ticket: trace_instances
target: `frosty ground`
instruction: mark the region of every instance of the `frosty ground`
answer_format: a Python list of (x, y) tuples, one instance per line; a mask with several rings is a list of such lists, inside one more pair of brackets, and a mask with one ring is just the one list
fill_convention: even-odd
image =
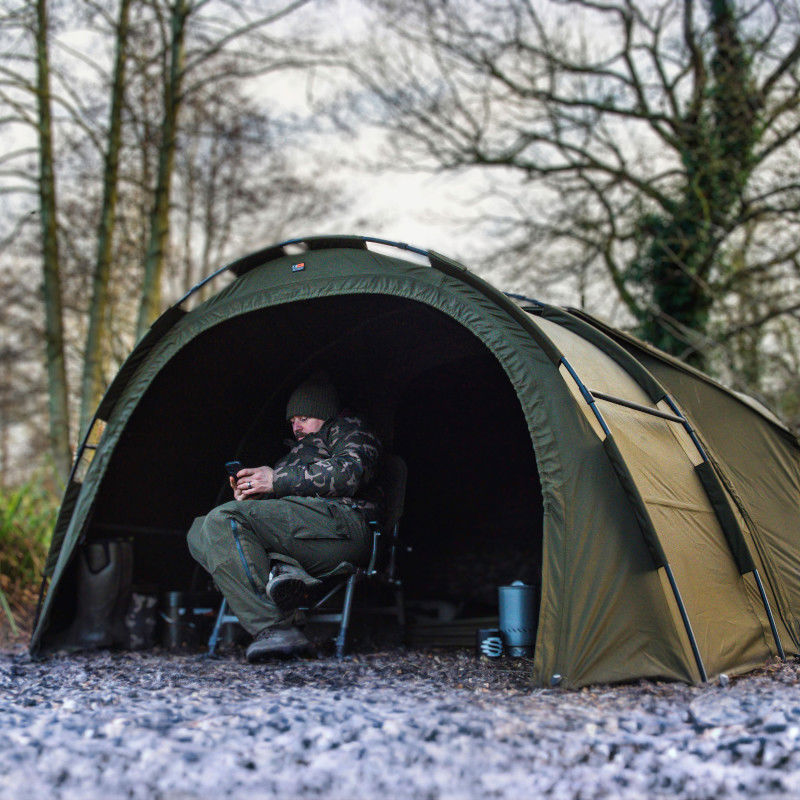
[(398, 648), (352, 656), (340, 661), (330, 657), (255, 665), (246, 665), (237, 651), (215, 660), (160, 651), (64, 656), (33, 663), (20, 644), (0, 652), (0, 798), (142, 798), (164, 800), (199, 798), (339, 798), (426, 799), (551, 797), (558, 798), (771, 798), (800, 796), (800, 664), (772, 664), (749, 676), (699, 687), (655, 682), (593, 687), (579, 691), (534, 688), (530, 681), (530, 663), (523, 660), (481, 661), (470, 651), (415, 651)]

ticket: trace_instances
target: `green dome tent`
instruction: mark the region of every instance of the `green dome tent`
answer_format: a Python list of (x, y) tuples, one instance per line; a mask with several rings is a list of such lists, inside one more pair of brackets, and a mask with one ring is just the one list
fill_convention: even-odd
[(188, 312), (197, 288), (161, 316), (138, 344), (107, 391), (75, 462), (56, 525), (45, 573), (49, 586), (31, 641), (32, 655), (48, 653), (69, 628), (76, 614), (76, 550), (84, 543), (119, 535), (134, 538), (134, 581), (172, 590), (187, 589), (195, 569), (185, 545), (185, 532), (194, 518), (225, 498), (222, 464), (235, 456), (246, 463), (269, 463), (280, 455), (286, 397), (302, 377), (324, 365), (352, 405), (367, 413), (389, 448), (407, 459), (409, 482), (403, 529), (413, 551), (403, 572), (410, 598), (467, 596), (476, 585), (541, 580), (541, 603), (534, 657), (535, 680), (545, 686), (556, 678), (571, 686), (644, 677), (696, 681), (755, 668), (777, 654), (798, 654), (800, 594), (800, 451), (796, 438), (761, 406), (726, 389), (676, 360), (581, 313), (507, 296), (447, 257), (363, 237), (318, 237), (270, 247), (226, 266), (236, 279)]

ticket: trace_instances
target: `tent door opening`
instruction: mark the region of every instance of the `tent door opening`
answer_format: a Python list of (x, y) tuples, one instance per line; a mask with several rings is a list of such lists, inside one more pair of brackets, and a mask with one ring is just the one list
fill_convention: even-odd
[[(447, 315), (420, 302), (386, 295), (343, 295), (292, 302), (232, 316), (191, 339), (157, 374), (133, 411), (106, 469), (83, 541), (130, 536), (134, 547), (133, 584), (151, 586), (160, 593), (189, 590), (197, 583), (195, 566), (184, 539), (193, 519), (231, 497), (222, 465), (234, 457), (246, 464), (272, 464), (286, 451), (281, 441), (290, 434), (285, 418), (286, 399), (297, 382), (316, 369), (326, 368), (336, 382), (346, 407), (365, 414), (389, 449), (404, 457), (410, 473), (402, 529), (412, 549), (402, 565), (409, 603), (450, 603), (460, 618), (497, 615), (497, 587), (515, 580), (538, 581), (541, 565), (542, 500), (535, 457), (520, 402), (499, 362), (475, 335)], [(59, 589), (65, 594), (52, 618), (55, 629), (68, 627), (74, 614), (74, 569)]]

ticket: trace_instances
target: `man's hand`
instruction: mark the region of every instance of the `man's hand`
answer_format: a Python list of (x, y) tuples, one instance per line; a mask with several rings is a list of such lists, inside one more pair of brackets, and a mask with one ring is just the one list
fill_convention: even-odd
[(267, 466), (252, 468), (244, 468), (238, 472), (235, 478), (231, 477), (230, 482), (236, 500), (255, 499), (263, 495), (273, 493), (273, 469)]

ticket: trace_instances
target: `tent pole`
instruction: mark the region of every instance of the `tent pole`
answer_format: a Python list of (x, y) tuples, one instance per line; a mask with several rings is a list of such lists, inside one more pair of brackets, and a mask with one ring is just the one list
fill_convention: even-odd
[(596, 418), (607, 437), (613, 438), (611, 432), (600, 411), (597, 406), (594, 395), (585, 385), (569, 362), (563, 355), (560, 360), (575, 381), (582, 395), (591, 409)]
[(665, 562), (664, 567), (682, 618), (690, 643), (693, 653), (701, 678), (701, 682), (707, 682), (708, 678), (690, 622), (689, 618), (671, 568), (669, 564)]
[(778, 633), (773, 614), (764, 589), (758, 569), (754, 569), (753, 572), (765, 610), (767, 614), (772, 633), (778, 650), (779, 655), (782, 661), (786, 661), (786, 656)]
[[(760, 576), (748, 544), (744, 536), (740, 534), (744, 545), (750, 555), (753, 566), (752, 570), (769, 623), (779, 656), (784, 662), (786, 659), (785, 652), (778, 632), (773, 613)], [(711, 462), (691, 425), (672, 398), (665, 392), (664, 399), (675, 414), (680, 420), (696, 447), (700, 456), (713, 470), (714, 466)]]
[(679, 416), (661, 411), (647, 406), (593, 390), (590, 391), (594, 398), (603, 400), (653, 416), (682, 424), (685, 420)]

